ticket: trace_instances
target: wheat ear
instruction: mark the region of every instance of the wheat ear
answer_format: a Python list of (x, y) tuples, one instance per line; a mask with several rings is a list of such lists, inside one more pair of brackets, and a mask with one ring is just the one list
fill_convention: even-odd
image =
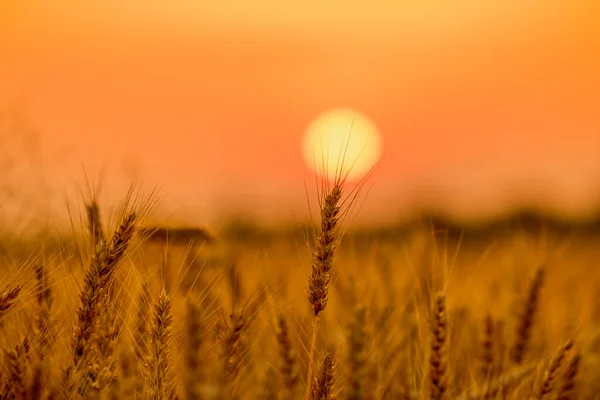
[(447, 391), (447, 364), (445, 350), (447, 335), (447, 318), (445, 294), (439, 293), (436, 297), (433, 312), (431, 331), (429, 366), (430, 400), (440, 400), (445, 398)]
[(330, 400), (334, 399), (335, 381), (335, 375), (336, 363), (332, 353), (328, 352), (321, 363), (319, 374), (315, 379), (314, 386), (312, 390), (312, 400)]
[(339, 235), (337, 231), (337, 227), (340, 215), (340, 209), (339, 205), (342, 194), (342, 188), (337, 184), (325, 197), (321, 210), (321, 225), (320, 230), (316, 238), (315, 248), (312, 255), (312, 265), (311, 274), (308, 281), (308, 298), (309, 302), (312, 306), (313, 312), (312, 336), (309, 354), (305, 400), (310, 400), (314, 360), (320, 313), (324, 310), (327, 305), (329, 292), (329, 288), (333, 266), (333, 261), (339, 239)]
[(148, 363), (149, 375), (150, 381), (148, 387), (150, 391), (150, 398), (154, 400), (159, 400), (168, 399), (174, 397), (174, 389), (170, 377), (169, 352), (169, 345), (171, 334), (172, 323), (171, 306), (171, 300), (164, 290), (163, 290), (155, 306), (151, 336), (152, 336), (150, 356)]
[(538, 307), (539, 298), (544, 278), (544, 267), (537, 269), (535, 276), (531, 282), (525, 306), (517, 327), (516, 337), (511, 356), (512, 356), (512, 361), (516, 364), (521, 364), (524, 359), (525, 353), (529, 344), (531, 332), (536, 315)]

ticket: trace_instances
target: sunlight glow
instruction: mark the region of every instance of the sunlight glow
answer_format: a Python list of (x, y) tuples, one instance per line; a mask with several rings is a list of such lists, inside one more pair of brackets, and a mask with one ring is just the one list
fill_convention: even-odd
[(381, 141), (378, 129), (374, 122), (365, 115), (352, 109), (333, 109), (317, 116), (309, 125), (306, 130), (303, 142), (303, 152), (307, 165), (312, 169), (319, 173), (323, 172), (330, 179), (334, 179), (338, 170), (349, 171), (348, 179), (360, 179), (374, 167), (381, 155)]

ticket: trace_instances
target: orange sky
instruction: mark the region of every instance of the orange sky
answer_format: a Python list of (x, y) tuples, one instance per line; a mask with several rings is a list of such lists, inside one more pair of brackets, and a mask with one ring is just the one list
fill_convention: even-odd
[[(303, 178), (313, 182), (301, 154), (301, 135), (313, 116), (331, 107), (350, 106), (372, 117), (382, 132), (385, 156), (371, 180), (373, 187), (361, 212), (364, 218), (387, 219), (424, 200), (462, 215), (496, 212), (517, 200), (543, 201), (547, 206), (573, 211), (588, 207), (597, 199), (600, 172), (600, 7), (593, 1), (545, 1), (509, 0), (497, 2), (311, 0), (152, 1), (3, 0), (0, 4), (0, 105), (7, 111), (17, 102), (40, 136), (44, 179), (56, 189), (53, 195), (40, 197), (61, 209), (64, 189), (84, 182), (82, 168), (96, 181), (104, 169), (104, 192), (118, 192), (129, 182), (133, 168), (148, 185), (160, 184), (165, 198), (161, 211), (200, 223), (224, 210), (252, 208), (258, 215), (288, 218), (306, 212)], [(31, 171), (17, 178), (37, 193)]]

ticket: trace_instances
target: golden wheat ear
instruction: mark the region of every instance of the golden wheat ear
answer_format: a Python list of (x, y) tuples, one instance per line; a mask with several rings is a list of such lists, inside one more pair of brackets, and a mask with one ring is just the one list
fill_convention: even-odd
[(368, 386), (368, 351), (367, 344), (368, 336), (366, 328), (366, 310), (364, 305), (359, 305), (355, 308), (352, 321), (349, 325), (348, 334), (348, 369), (347, 398), (353, 400), (359, 400), (367, 398), (367, 393), (374, 389)]
[(538, 309), (539, 298), (543, 283), (545, 274), (545, 270), (543, 266), (537, 270), (529, 288), (528, 295), (525, 303), (524, 308), (517, 326), (517, 330), (515, 340), (511, 354), (512, 361), (516, 364), (521, 364), (524, 360), (527, 349), (529, 345), (532, 329)]
[(51, 323), (50, 312), (53, 301), (53, 294), (48, 275), (47, 269), (43, 263), (38, 263), (35, 267), (36, 286), (35, 290), (36, 294), (36, 303), (32, 318), (32, 325), (38, 348), (38, 359), (43, 360), (47, 354), (51, 352), (55, 337), (55, 332), (53, 324)]
[(84, 284), (80, 296), (80, 306), (77, 312), (77, 322), (75, 326), (73, 338), (73, 365), (77, 369), (81, 368), (81, 362), (85, 359), (87, 346), (95, 332), (95, 328), (98, 316), (106, 311), (101, 308), (107, 296), (110, 296), (113, 280), (120, 263), (133, 238), (136, 227), (136, 213), (130, 213), (121, 223), (114, 233), (109, 243), (101, 242), (96, 247), (90, 264), (85, 274)]
[(315, 400), (331, 400), (335, 398), (335, 383), (336, 361), (332, 353), (328, 351), (321, 363), (319, 373), (315, 379), (314, 385), (312, 390), (310, 399)]
[(17, 286), (10, 288), (5, 289), (0, 296), (0, 324), (2, 320), (9, 312), (14, 306), (19, 295), (21, 290), (21, 286)]
[(232, 396), (233, 384), (238, 377), (243, 364), (244, 354), (247, 350), (246, 346), (246, 337), (247, 323), (246, 314), (244, 309), (235, 309), (230, 316), (230, 321), (222, 339), (222, 358), (223, 364), (222, 368), (220, 388), (222, 395), (227, 396)]
[(446, 298), (443, 293), (437, 293), (433, 310), (431, 329), (429, 367), (429, 398), (433, 400), (441, 400), (447, 398), (448, 388), (446, 344), (447, 338), (447, 323)]
[(338, 205), (341, 198), (342, 192), (340, 187), (336, 186), (331, 193), (327, 194), (321, 210), (321, 227), (316, 239), (313, 255), (311, 274), (309, 278), (308, 298), (309, 302), (312, 306), (315, 317), (326, 308), (329, 294), (329, 288), (335, 252), (339, 239), (337, 228), (339, 217), (340, 209)]
[(6, 365), (8, 372), (8, 379), (5, 390), (6, 394), (10, 394), (17, 399), (26, 399), (28, 391), (28, 384), (31, 372), (30, 363), (30, 351), (28, 338), (24, 337), (23, 341), (12, 349), (5, 352)]
[(572, 340), (569, 340), (561, 347), (555, 357), (551, 361), (549, 365), (544, 373), (543, 379), (537, 394), (536, 399), (541, 400), (548, 399), (551, 395), (554, 389), (555, 385), (556, 376), (562, 366), (564, 359), (568, 352), (572, 349), (574, 344)]
[(170, 399), (174, 398), (174, 390), (169, 359), (170, 355), (170, 344), (172, 324), (171, 303), (171, 299), (163, 289), (154, 307), (154, 312), (152, 322), (150, 353), (146, 364), (148, 379), (147, 386), (149, 397), (153, 399)]
[(280, 370), (282, 382), (282, 386), (284, 390), (283, 398), (293, 398), (297, 388), (300, 376), (299, 364), (297, 358), (297, 356), (291, 341), (290, 333), (288, 323), (284, 316), (280, 315), (278, 319), (278, 325), (276, 334), (279, 347), (280, 364), (281, 364)]
[(308, 300), (312, 307), (314, 317), (313, 318), (312, 337), (309, 354), (306, 391), (305, 396), (305, 400), (309, 400), (311, 393), (311, 386), (313, 378), (313, 367), (316, 348), (316, 343), (320, 313), (324, 310), (327, 305), (334, 258), (340, 236), (338, 229), (338, 224), (340, 216), (340, 209), (339, 205), (342, 195), (342, 188), (336, 185), (331, 191), (325, 195), (321, 210), (321, 226), (316, 238), (315, 245), (312, 256), (312, 264), (311, 273), (308, 280)]
[(134, 362), (136, 379), (135, 380), (135, 396), (138, 398), (144, 397), (145, 393), (144, 383), (146, 379), (144, 368), (141, 368), (137, 365), (144, 365), (148, 357), (150, 340), (151, 301), (151, 296), (148, 282), (145, 280), (141, 283), (140, 292), (137, 297), (136, 302), (137, 310), (136, 308), (134, 335), (134, 353), (135, 357)]
[(202, 317), (202, 311), (199, 304), (193, 298), (188, 298), (186, 306), (186, 317), (184, 339), (184, 347), (185, 351), (184, 358), (184, 367), (185, 397), (188, 400), (203, 399), (202, 389), (206, 382), (207, 377), (205, 365), (205, 360), (203, 356), (206, 350), (204, 339), (205, 328)]
[(576, 393), (576, 381), (579, 370), (580, 369), (581, 357), (580, 353), (575, 353), (572, 357), (567, 365), (567, 366), (561, 377), (560, 385), (556, 399), (559, 400), (573, 400), (577, 398)]
[(86, 209), (88, 220), (88, 228), (91, 240), (91, 244), (95, 247), (102, 241), (106, 240), (103, 229), (98, 205), (96, 201), (92, 200), (89, 204), (86, 204)]
[(491, 315), (487, 314), (484, 322), (483, 337), (481, 343), (481, 362), (480, 379), (484, 382), (488, 381), (492, 375), (495, 362), (495, 348), (494, 337), (495, 339), (494, 321)]

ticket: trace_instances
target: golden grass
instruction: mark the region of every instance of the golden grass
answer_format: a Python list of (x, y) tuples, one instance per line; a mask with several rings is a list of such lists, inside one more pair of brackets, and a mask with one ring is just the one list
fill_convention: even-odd
[[(245, 243), (216, 239), (213, 243), (171, 247), (167, 253), (157, 243), (145, 243), (138, 230), (145, 210), (124, 206), (111, 224), (101, 224), (101, 214), (95, 205), (88, 206), (89, 222), (84, 232), (74, 232), (73, 241), (30, 247), (25, 241), (10, 260), (0, 260), (3, 273), (0, 309), (2, 360), (0, 379), (1, 399), (299, 399), (583, 399), (594, 399), (600, 391), (600, 293), (600, 272), (594, 267), (600, 251), (593, 243), (598, 238), (567, 240), (516, 231), (494, 238), (491, 245), (449, 239), (423, 227), (406, 236), (377, 237), (344, 232), (342, 215), (348, 210), (341, 184), (322, 192), (320, 225), (306, 247), (299, 238), (283, 236), (274, 241)], [(41, 256), (25, 257), (18, 269), (11, 271), (15, 257), (30, 252)]]

